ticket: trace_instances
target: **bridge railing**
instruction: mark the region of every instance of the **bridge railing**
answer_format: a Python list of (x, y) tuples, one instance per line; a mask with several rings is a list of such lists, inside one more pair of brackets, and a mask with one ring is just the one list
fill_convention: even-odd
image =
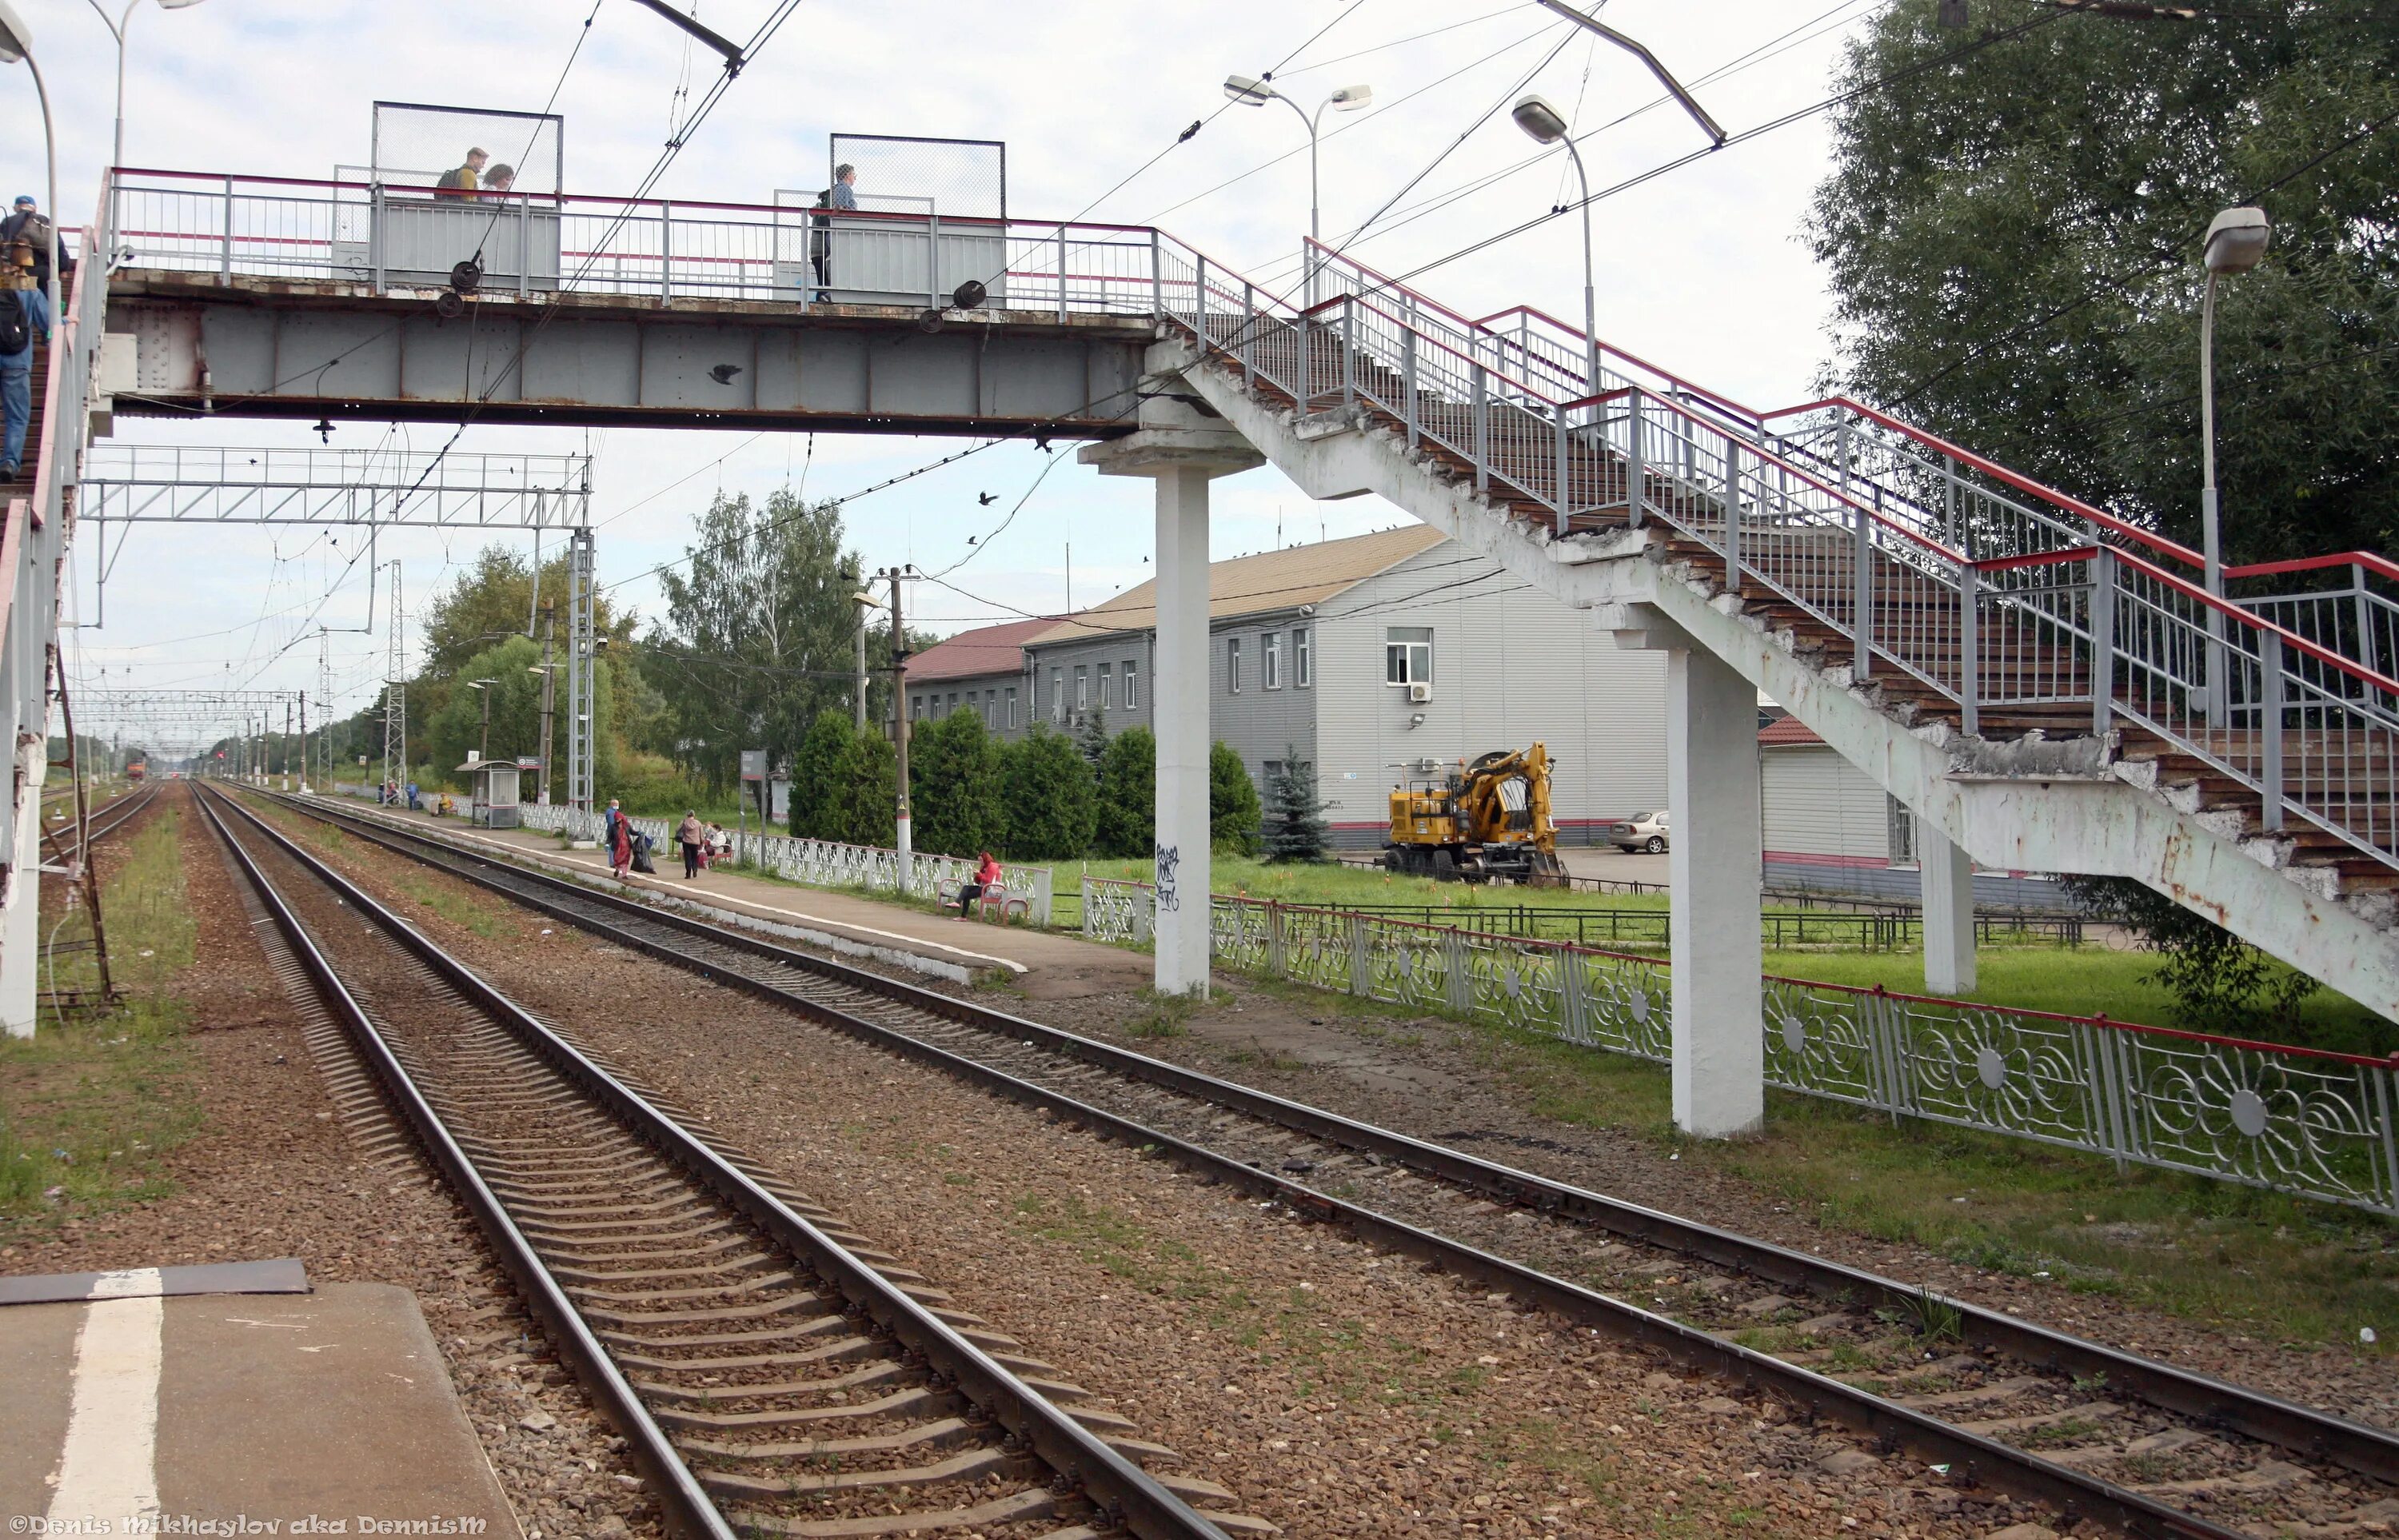
[[(1759, 415), (1613, 350), (1569, 360), (1559, 323), (1520, 311), (1510, 332), (1467, 318), (1347, 260), (1318, 253), (1317, 303), (1296, 311), (1187, 247), (1168, 243), (1159, 266), (1160, 309), (1244, 372), (1290, 397), (1304, 416), (1372, 411), (1414, 448), (1430, 441), (1471, 467), (1476, 485), (1538, 504), (1564, 535), (1583, 520), (1664, 521), (1710, 550), (1732, 592), (1755, 584), (1845, 638), (1854, 677), (1904, 671), (1953, 703), (1970, 735), (1986, 708), (2086, 708), (2092, 732), (2133, 720), (2256, 792), (2263, 829), (2278, 832), (2295, 814), (2390, 866), (2399, 866), (2399, 681), (2386, 670), (2383, 595), (2370, 591), (2347, 629), (2326, 624), (2321, 598), (2284, 595), (2253, 608), (2211, 596), (2193, 579), (2189, 551), (1855, 403), (1837, 401)], [(2359, 659), (2371, 637), (2379, 669)]]
[[(1763, 1047), (1768, 1085), (1885, 1113), (2085, 1151), (2110, 1158), (2389, 1213), (2399, 1209), (2399, 1065), (2384, 1060), (2157, 1028), (1768, 975), (1764, 979)], [(1670, 968), (1664, 958), (1218, 894), (1212, 902), (1212, 953), (1219, 966), (1381, 1001), (1406, 1010), (1430, 1010), (1664, 1063), (1672, 1059)], [(1084, 878), (1084, 932), (1090, 939), (1138, 946), (1152, 935), (1155, 894), (1146, 884)]]
[(1056, 314), (1153, 315), (1157, 308), (1157, 236), (1147, 227), (863, 210), (836, 213), (774, 205), (562, 195), (445, 195), (433, 187), (128, 169), (115, 174), (116, 250), (130, 251), (129, 266), (216, 276), (356, 283), (375, 292), (448, 288), (456, 263), (480, 258), (479, 292), (524, 298), (563, 292), (652, 298), (772, 301), (806, 306), (831, 302), (949, 308), (961, 284), (981, 283), (989, 307)]

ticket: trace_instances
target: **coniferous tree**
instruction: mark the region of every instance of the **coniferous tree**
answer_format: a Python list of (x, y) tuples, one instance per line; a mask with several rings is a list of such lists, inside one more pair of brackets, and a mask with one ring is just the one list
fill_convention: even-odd
[(889, 848), (896, 844), (897, 753), (891, 742), (878, 733), (854, 734), (842, 757), (835, 791), (830, 810), (840, 842)]
[(1077, 748), (1095, 774), (1099, 774), (1110, 738), (1105, 726), (1105, 708), (1104, 702), (1098, 702), (1083, 713), (1074, 734)]
[(1096, 847), (1101, 855), (1139, 860), (1153, 856), (1156, 841), (1155, 796), (1157, 749), (1155, 736), (1148, 728), (1134, 725), (1111, 738), (1100, 765), (1098, 827)]
[(910, 765), (915, 848), (927, 852), (969, 857), (1001, 844), (1003, 833), (1003, 763), (1000, 744), (989, 734), (978, 709), (963, 707), (912, 734)]
[(790, 799), (790, 831), (797, 837), (838, 841), (844, 838), (840, 809), (841, 777), (856, 734), (851, 714), (830, 708), (820, 711), (810, 724), (793, 761)]
[(1220, 739), (1212, 746), (1209, 765), (1212, 845), (1218, 850), (1236, 855), (1252, 856), (1258, 854), (1262, 814), (1257, 790), (1238, 752)]
[(1313, 764), (1301, 759), (1294, 745), (1287, 745), (1285, 757), (1277, 771), (1269, 777), (1264, 814), (1263, 846), (1269, 861), (1316, 861), (1324, 859), (1330, 829), (1324, 815), (1327, 805), (1319, 796)]
[(1028, 860), (1064, 860), (1080, 857), (1091, 847), (1096, 814), (1096, 784), (1091, 767), (1069, 738), (1037, 723), (1027, 736), (1010, 746), (1005, 755), (1006, 848), (1010, 858)]

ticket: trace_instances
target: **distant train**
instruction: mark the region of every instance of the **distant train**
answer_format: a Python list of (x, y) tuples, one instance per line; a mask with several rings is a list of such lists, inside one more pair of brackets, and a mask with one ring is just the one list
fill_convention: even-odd
[(126, 769), (126, 776), (130, 782), (142, 782), (147, 777), (146, 762), (138, 760), (129, 763)]

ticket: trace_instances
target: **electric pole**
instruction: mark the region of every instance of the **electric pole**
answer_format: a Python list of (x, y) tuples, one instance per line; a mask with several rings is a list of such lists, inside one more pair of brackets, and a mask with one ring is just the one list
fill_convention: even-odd
[(904, 672), (907, 655), (904, 639), (901, 581), (907, 568), (896, 566), (887, 570), (890, 587), (892, 693), (896, 758), (896, 840), (899, 891), (904, 896), (913, 892), (912, 827), (909, 779), (909, 720), (905, 706)]
[(551, 754), (555, 678), (552, 658), (554, 626), (554, 603), (542, 605), (540, 614), (542, 647), (542, 690), (540, 709), (539, 768), (536, 791), (537, 805), (549, 805), (550, 802), (549, 771)]
[(309, 731), (307, 722), (307, 696), (305, 690), (299, 693), (299, 739), (301, 753), (301, 768), (299, 790), (305, 795), (308, 792), (309, 748)]
[(292, 739), (292, 700), (287, 696), (285, 726), (281, 745), (281, 790), (288, 792), (291, 789), (290, 779)]

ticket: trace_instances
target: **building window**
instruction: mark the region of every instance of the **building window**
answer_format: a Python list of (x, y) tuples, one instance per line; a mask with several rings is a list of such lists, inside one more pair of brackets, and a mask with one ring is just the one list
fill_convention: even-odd
[(1312, 653), (1310, 628), (1304, 627), (1293, 628), (1292, 635), (1294, 688), (1307, 688), (1312, 685)]
[(1139, 708), (1137, 667), (1134, 660), (1126, 660), (1121, 667), (1123, 706), (1129, 711)]
[(959, 703), (959, 696), (953, 691), (947, 697), (946, 712), (953, 714), (957, 710)]
[(1063, 667), (1053, 666), (1052, 672), (1051, 711), (1053, 723), (1063, 723), (1065, 718), (1065, 702)]
[(1271, 690), (1281, 689), (1282, 637), (1277, 632), (1267, 632), (1261, 638), (1261, 681), (1263, 689)]
[(1432, 631), (1431, 628), (1387, 627), (1386, 640), (1387, 684), (1394, 686), (1430, 682), (1432, 679)]
[(1111, 664), (1105, 662), (1096, 665), (1097, 680), (1097, 701), (1103, 711), (1110, 708)]
[(1887, 817), (1889, 861), (1893, 866), (1913, 865), (1918, 861), (1917, 847), (1917, 826), (1914, 815), (1898, 798), (1887, 796)]
[(912, 719), (921, 721), (925, 714), (925, 698), (921, 694), (912, 697)]
[(1018, 691), (1011, 686), (1005, 691), (1005, 723), (1006, 728), (1012, 731), (1018, 727)]
[(1078, 713), (1088, 709), (1090, 703), (1090, 685), (1089, 669), (1087, 666), (1076, 666), (1074, 671), (1074, 709)]
[(1227, 680), (1228, 693), (1239, 694), (1241, 688), (1241, 669), (1240, 642), (1239, 638), (1228, 638), (1227, 645)]

